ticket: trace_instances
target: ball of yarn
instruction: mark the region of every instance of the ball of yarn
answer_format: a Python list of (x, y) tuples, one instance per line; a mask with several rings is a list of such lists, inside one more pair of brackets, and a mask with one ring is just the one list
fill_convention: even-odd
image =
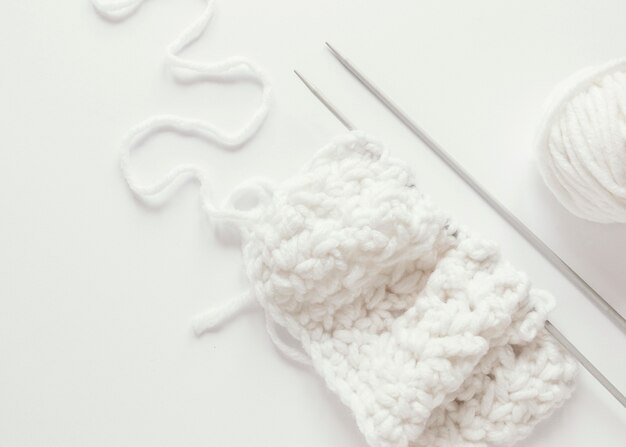
[(586, 68), (561, 82), (549, 98), (536, 141), (539, 169), (547, 185), (564, 207), (577, 216), (591, 221), (605, 223), (626, 222), (626, 60), (610, 61), (602, 66)]

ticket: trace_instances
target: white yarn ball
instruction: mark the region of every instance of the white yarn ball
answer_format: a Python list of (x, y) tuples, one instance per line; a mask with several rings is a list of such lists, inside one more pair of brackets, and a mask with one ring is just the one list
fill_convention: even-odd
[(555, 89), (549, 98), (536, 141), (539, 169), (547, 185), (561, 203), (576, 216), (592, 221), (605, 223), (626, 222), (626, 60), (620, 59), (601, 66), (587, 68), (562, 81)]

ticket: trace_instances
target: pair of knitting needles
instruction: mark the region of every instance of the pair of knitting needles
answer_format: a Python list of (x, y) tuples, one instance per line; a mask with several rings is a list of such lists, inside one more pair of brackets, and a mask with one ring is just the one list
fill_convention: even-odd
[[(486, 191), (460, 165), (379, 88), (375, 85), (345, 57), (327, 42), (326, 45), (333, 56), (368, 90), (412, 132), (507, 222), (537, 250), (583, 292), (617, 324), (619, 328), (626, 332), (626, 320), (602, 297), (524, 224)], [(576, 358), (591, 375), (626, 408), (626, 397), (582, 354), (550, 321), (546, 321), (545, 328), (558, 342)], [(297, 70), (293, 71), (320, 102), (349, 130), (357, 129), (319, 90), (302, 76)]]

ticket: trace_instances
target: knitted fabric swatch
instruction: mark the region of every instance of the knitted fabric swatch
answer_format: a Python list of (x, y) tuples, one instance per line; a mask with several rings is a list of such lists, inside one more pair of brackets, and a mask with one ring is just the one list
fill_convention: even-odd
[[(251, 285), (250, 292), (200, 316), (194, 321), (197, 333), (213, 327), (255, 300), (265, 309), (268, 334), (280, 350), (293, 359), (312, 364), (328, 385), (352, 411), (370, 447), (446, 446), (475, 446), (510, 443), (528, 434), (532, 427), (570, 396), (577, 365), (542, 327), (553, 304), (550, 295), (530, 288), (527, 278), (499, 258), (496, 247), (457, 227), (421, 194), (407, 165), (390, 157), (380, 145), (358, 131), (342, 136), (320, 151), (298, 175), (278, 186), (266, 180), (252, 179), (235, 190), (221, 208), (211, 198), (210, 177), (200, 166), (187, 164), (176, 167), (156, 183), (145, 185), (135, 177), (130, 166), (130, 151), (148, 136), (167, 129), (192, 134), (228, 149), (237, 148), (255, 134), (267, 116), (272, 88), (265, 71), (246, 58), (233, 57), (214, 63), (191, 60), (179, 54), (201, 36), (213, 16), (214, 0), (207, 0), (203, 12), (167, 47), (166, 62), (176, 79), (229, 80), (252, 80), (262, 88), (262, 100), (252, 116), (234, 133), (225, 132), (206, 121), (169, 115), (152, 116), (131, 128), (122, 145), (121, 169), (131, 190), (144, 201), (157, 204), (165, 200), (184, 182), (193, 178), (200, 182), (204, 209), (212, 220), (234, 223), (241, 231), (244, 260)], [(144, 0), (92, 0), (98, 12), (117, 21), (133, 13)], [(283, 326), (302, 346), (304, 353), (287, 345), (277, 333), (275, 325)], [(253, 195), (258, 204), (250, 210), (238, 206), (246, 195)]]
[(495, 246), (456, 226), (418, 190), (408, 165), (390, 157), (380, 145), (357, 131), (336, 139), (324, 149), (295, 177), (276, 187), (258, 187), (266, 193), (249, 221), (241, 221), (244, 261), (254, 297), (266, 311), (269, 319), (284, 327), (298, 341), (315, 369), (352, 412), (370, 447), (506, 445), (527, 435), (534, 425), (570, 397), (577, 365), (543, 327), (554, 300), (547, 293), (531, 288), (526, 276), (501, 259)]

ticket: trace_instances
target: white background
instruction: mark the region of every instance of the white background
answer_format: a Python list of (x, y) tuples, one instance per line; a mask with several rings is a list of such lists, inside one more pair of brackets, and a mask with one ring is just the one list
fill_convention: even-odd
[[(246, 84), (176, 84), (163, 66), (164, 46), (202, 10), (203, 1), (150, 0), (134, 16), (121, 23), (107, 22), (96, 14), (88, 1), (4, 0), (0, 9), (0, 412), (0, 446), (361, 446), (365, 444), (349, 413), (315, 374), (284, 360), (268, 339), (260, 311), (243, 314), (218, 332), (195, 339), (188, 324), (193, 315), (246, 289), (238, 247), (220, 241), (200, 209), (197, 186), (189, 183), (165, 206), (152, 210), (133, 199), (118, 168), (119, 143), (128, 127), (157, 111), (201, 117), (231, 130), (242, 124), (259, 102), (259, 88)], [(296, 67), (321, 88), (360, 128), (368, 130), (415, 168), (422, 188), (450, 213), (480, 233), (501, 243), (504, 255), (530, 274), (537, 286), (552, 290), (559, 303), (551, 319), (622, 391), (626, 392), (626, 337), (475, 196), (380, 105), (324, 50), (323, 41), (330, 40), (385, 89), (498, 199), (504, 203), (617, 308), (626, 314), (626, 226), (591, 224), (571, 216), (552, 197), (540, 179), (533, 161), (532, 142), (542, 103), (556, 82), (581, 68), (626, 55), (626, 1), (488, 1), (234, 0), (218, 2), (218, 12), (206, 35), (184, 54), (205, 61), (236, 54), (252, 57), (271, 74), (275, 88), (275, 103), (265, 126), (253, 141), (237, 153), (227, 153), (201, 141), (172, 134), (160, 135), (133, 156), (133, 168), (148, 182), (182, 161), (198, 161), (211, 172), (218, 197), (252, 174), (285, 180), (333, 136), (344, 131), (339, 123), (314, 99), (291, 72)], [(575, 397), (520, 445), (623, 446), (626, 441), (626, 411), (583, 370)]]

